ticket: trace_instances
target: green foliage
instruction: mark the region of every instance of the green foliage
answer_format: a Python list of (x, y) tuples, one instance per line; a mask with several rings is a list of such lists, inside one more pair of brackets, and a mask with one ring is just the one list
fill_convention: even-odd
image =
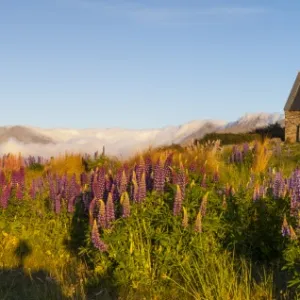
[(35, 163), (31, 164), (28, 168), (28, 169), (34, 171), (39, 171), (37, 172), (42, 171), (44, 170), (44, 165), (43, 165), (39, 163)]
[[(218, 150), (218, 157), (210, 156), (202, 146), (189, 153), (180, 149), (174, 150), (178, 159), (172, 166), (174, 173), (178, 171), (179, 161), (183, 163), (187, 181), (183, 208), (178, 216), (173, 216), (173, 209), (176, 186), (173, 181), (166, 183), (165, 193), (148, 192), (146, 199), (141, 203), (130, 202), (130, 216), (114, 221), (111, 228), (100, 229), (100, 238), (108, 247), (108, 252), (102, 252), (95, 248), (91, 240), (90, 217), (81, 200), (77, 199), (74, 213), (67, 213), (67, 204), (63, 199), (60, 214), (54, 214), (48, 191), (39, 194), (35, 200), (30, 198), (28, 190), (31, 179), (47, 174), (43, 167), (27, 168), (26, 192), (23, 200), (17, 200), (14, 190), (7, 209), (0, 209), (0, 299), (7, 299), (191, 299), (231, 299), (235, 300), (252, 299), (296, 299), (300, 284), (300, 245), (298, 240), (282, 236), (281, 229), (284, 215), (288, 216), (288, 223), (294, 227), (297, 235), (297, 218), (290, 217), (290, 193), (275, 200), (272, 190), (275, 171), (280, 171), (287, 176), (300, 164), (300, 145), (282, 145), (279, 153), (271, 144), (269, 149), (273, 154), (264, 172), (254, 175), (252, 168), (256, 156), (252, 148), (241, 162), (230, 162), (232, 147), (228, 146)], [(103, 154), (83, 162), (87, 170), (102, 166), (114, 173), (123, 164), (119, 160), (109, 158)], [(268, 187), (263, 198), (253, 201), (253, 192), (260, 184)], [(199, 219), (199, 209), (206, 203), (205, 213)], [(121, 205), (117, 202), (115, 206), (117, 215), (121, 216)], [(201, 222), (200, 233), (195, 230), (196, 220)], [(188, 170), (190, 161), (195, 163), (195, 169)], [(215, 171), (219, 172), (220, 180), (214, 180)], [(243, 135), (239, 138), (242, 144), (246, 141)], [(171, 149), (165, 148), (156, 151), (166, 151)], [(233, 142), (229, 136), (228, 143)]]
[(267, 126), (262, 128), (258, 128), (252, 131), (252, 133), (258, 134), (262, 136), (262, 138), (280, 138), (283, 142), (285, 139), (285, 131), (283, 127), (278, 123), (274, 123), (276, 124), (271, 124)]
[(204, 144), (208, 142), (209, 141), (220, 140), (222, 145), (228, 145), (239, 144), (243, 143), (250, 142), (261, 139), (261, 136), (259, 134), (247, 133), (236, 133), (238, 134), (230, 133), (209, 133), (199, 140), (196, 140), (195, 143)]
[(235, 195), (227, 199), (227, 208), (223, 215), (226, 228), (226, 236), (223, 242), (228, 249), (235, 250), (237, 254), (241, 255), (255, 262), (259, 261), (266, 263), (280, 259), (285, 245), (281, 235), (282, 216), (289, 210), (289, 202), (285, 199), (279, 199), (276, 201), (269, 196), (262, 200), (253, 201), (249, 201), (250, 195), (246, 195), (244, 192), (240, 192)]

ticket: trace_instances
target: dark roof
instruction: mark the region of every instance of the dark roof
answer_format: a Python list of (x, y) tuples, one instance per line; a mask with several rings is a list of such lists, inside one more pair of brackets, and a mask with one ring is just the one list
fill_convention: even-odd
[(293, 86), (284, 108), (284, 111), (300, 111), (300, 72), (298, 72), (298, 74), (296, 78)]

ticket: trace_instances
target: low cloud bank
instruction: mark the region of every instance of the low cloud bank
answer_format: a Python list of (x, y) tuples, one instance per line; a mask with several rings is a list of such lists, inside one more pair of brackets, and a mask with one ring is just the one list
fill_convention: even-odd
[[(228, 123), (223, 121), (209, 120), (197, 120), (178, 126), (171, 126), (159, 129), (139, 130), (128, 130), (120, 128), (102, 129), (46, 129), (30, 127), (17, 127), (13, 132), (19, 134), (0, 144), (0, 156), (9, 153), (16, 154), (21, 153), (23, 157), (34, 156), (40, 156), (47, 158), (67, 153), (93, 154), (97, 151), (101, 153), (104, 146), (107, 155), (125, 158), (140, 151), (144, 150), (151, 146), (153, 147), (181, 143), (194, 138), (200, 138), (210, 130), (218, 130), (223, 129), (247, 131), (252, 128), (262, 127), (278, 122), (282, 122), (283, 116), (278, 113), (269, 114), (265, 113), (260, 113), (256, 114), (247, 114), (234, 122)], [(36, 140), (48, 140), (54, 142), (45, 144), (39, 143), (25, 143), (25, 141)], [(23, 136), (24, 142), (20, 141)]]
[(52, 156), (64, 155), (66, 153), (94, 154), (97, 150), (100, 154), (101, 153), (104, 145), (106, 154), (112, 156), (116, 156), (120, 158), (125, 158), (139, 151), (145, 150), (147, 147), (151, 146), (150, 143), (142, 143), (134, 145), (130, 144), (126, 144), (121, 147), (117, 145), (105, 145), (96, 139), (87, 143), (74, 143), (64, 142), (52, 144), (47, 144), (23, 143), (18, 141), (14, 139), (10, 139), (10, 140), (0, 145), (0, 155), (8, 154), (9, 153), (13, 154), (17, 154), (21, 153), (23, 157), (34, 156), (41, 156), (45, 158), (49, 158)]

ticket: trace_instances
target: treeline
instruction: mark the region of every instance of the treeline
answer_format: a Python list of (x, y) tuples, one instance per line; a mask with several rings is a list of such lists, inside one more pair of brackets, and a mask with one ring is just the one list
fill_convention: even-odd
[(206, 134), (203, 138), (194, 140), (194, 144), (204, 144), (209, 141), (216, 140), (220, 140), (222, 145), (240, 144), (242, 143), (251, 142), (257, 140), (263, 140), (266, 138), (280, 138), (283, 142), (285, 138), (284, 129), (280, 124), (276, 123), (265, 127), (256, 129), (250, 132), (244, 133), (212, 133)]

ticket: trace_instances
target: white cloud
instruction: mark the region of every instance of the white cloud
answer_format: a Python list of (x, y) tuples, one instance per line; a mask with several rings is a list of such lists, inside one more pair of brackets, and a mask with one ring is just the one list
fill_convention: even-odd
[(125, 158), (125, 157), (146, 149), (150, 146), (155, 146), (166, 145), (183, 141), (188, 137), (197, 132), (197, 134), (204, 134), (208, 124), (214, 124), (216, 128), (224, 128), (235, 125), (244, 128), (250, 125), (254, 127), (259, 126), (265, 126), (276, 122), (282, 120), (283, 116), (277, 113), (269, 114), (260, 113), (258, 114), (248, 114), (242, 117), (233, 123), (228, 123), (223, 121), (203, 120), (197, 120), (178, 126), (171, 126), (159, 129), (131, 130), (118, 128), (104, 129), (83, 129), (79, 130), (75, 129), (46, 129), (31, 127), (32, 135), (47, 137), (55, 142), (52, 144), (39, 144), (35, 143), (25, 144), (12, 139), (4, 143), (0, 144), (0, 155), (11, 153), (17, 154), (20, 153), (25, 157), (31, 155), (47, 158), (68, 152), (69, 153), (87, 153), (92, 154), (97, 151), (101, 151), (104, 145), (106, 154)]

